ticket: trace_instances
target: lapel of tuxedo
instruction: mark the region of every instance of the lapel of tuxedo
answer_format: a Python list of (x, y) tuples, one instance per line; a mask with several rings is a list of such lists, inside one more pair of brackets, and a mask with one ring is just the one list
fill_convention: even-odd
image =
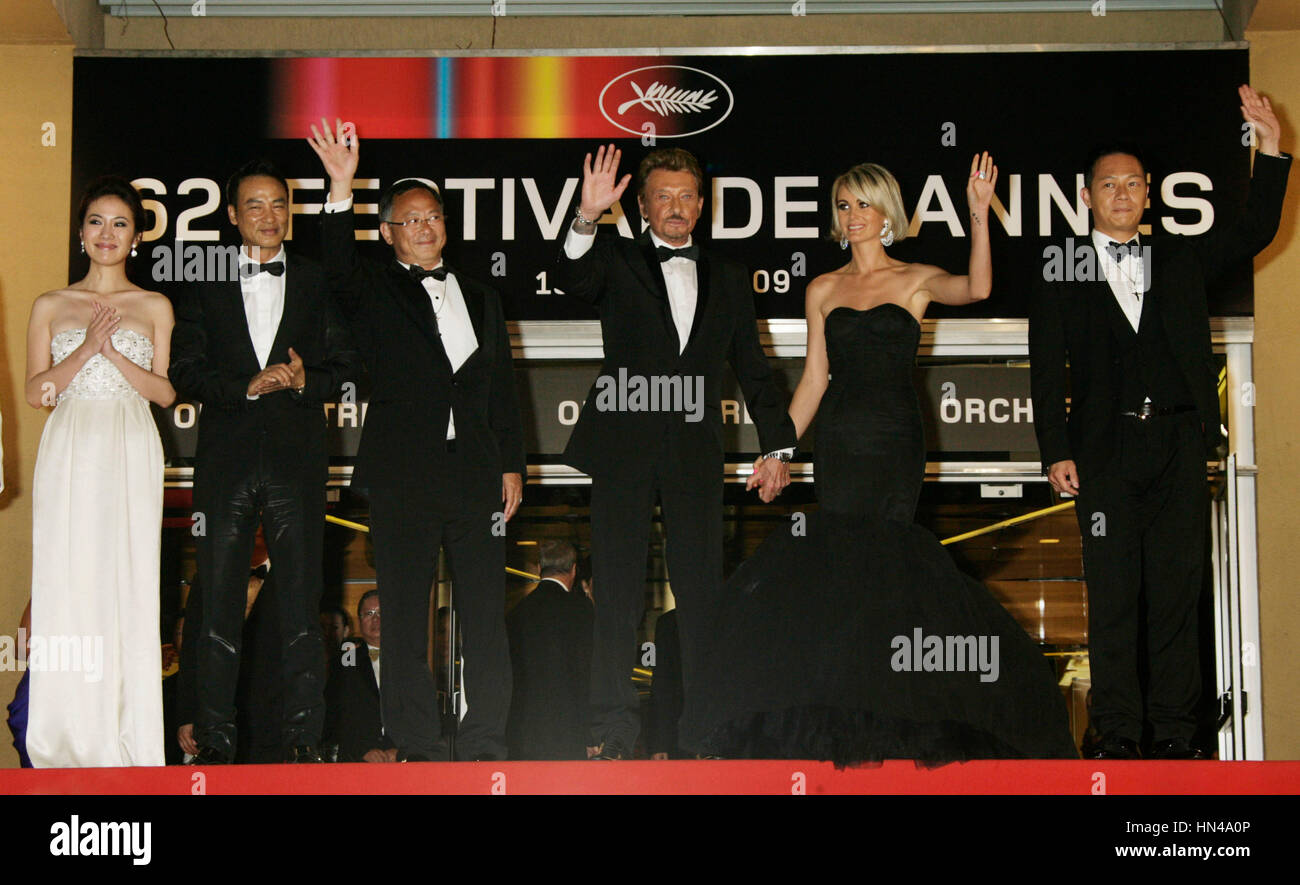
[(1147, 280), (1148, 288), (1143, 296), (1146, 301), (1145, 309), (1156, 310), (1161, 320), (1169, 343), (1175, 354), (1181, 360), (1183, 356), (1182, 349), (1179, 345), (1185, 338), (1187, 316), (1179, 307), (1178, 299), (1172, 296), (1174, 291), (1167, 285), (1162, 288), (1157, 287), (1162, 283), (1168, 283), (1167, 276), (1171, 271), (1162, 259), (1165, 252), (1153, 244), (1149, 253), (1150, 263)]
[(648, 290), (658, 300), (661, 314), (668, 340), (672, 349), (672, 354), (675, 358), (682, 350), (681, 344), (672, 315), (662, 268), (652, 240), (647, 232), (637, 241), (645, 263), (638, 267), (636, 262), (632, 262), (634, 271), (641, 276)]
[(394, 258), (388, 265), (394, 297), (401, 308), (408, 313), (412, 320), (428, 340), (439, 362), (450, 373), (450, 364), (436, 326), (436, 319), (430, 297), (421, 283), (414, 280), (403, 266)]
[(236, 279), (215, 284), (221, 289), (220, 302), (229, 305), (228, 314), (223, 309), (223, 314), (229, 317), (235, 328), (232, 342), (236, 351), (235, 355), (239, 363), (243, 365), (245, 373), (256, 375), (261, 369), (252, 340), (246, 312), (240, 279), (237, 274)]
[(302, 274), (295, 272), (296, 266), (286, 250), (285, 259), (285, 289), (281, 317), (267, 362), (275, 360), (276, 356), (282, 354), (284, 361), (288, 361), (288, 348), (293, 345), (295, 332), (309, 306), (307, 302), (312, 294), (306, 291)]
[(485, 299), (482, 291), (476, 283), (468, 279), (448, 265), (449, 280), (454, 275), (459, 290), (464, 301), (474, 332), (477, 348), (462, 365), (462, 369), (481, 354), (485, 352), (484, 343), (484, 323)]
[(1190, 316), (1183, 301), (1176, 296), (1176, 284), (1170, 285), (1171, 267), (1161, 257), (1168, 253), (1160, 249), (1158, 240), (1151, 246), (1148, 290), (1143, 296), (1146, 301), (1145, 310), (1154, 310), (1159, 315), (1168, 345), (1192, 391), (1196, 391), (1200, 382), (1197, 368), (1198, 350), (1195, 344), (1188, 346)]
[(701, 249), (696, 265), (697, 297), (693, 319), (686, 347), (683, 351), (689, 350), (692, 344), (700, 338), (700, 330), (703, 325), (708, 301), (710, 294), (718, 282), (714, 277), (715, 264), (709, 261), (706, 253)]

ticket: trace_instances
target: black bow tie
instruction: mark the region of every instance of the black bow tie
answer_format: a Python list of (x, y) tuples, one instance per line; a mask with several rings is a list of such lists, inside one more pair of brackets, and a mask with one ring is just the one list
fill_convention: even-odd
[(430, 277), (438, 281), (445, 281), (448, 274), (447, 269), (445, 265), (441, 265), (431, 270), (426, 270), (417, 265), (412, 265), (409, 269), (409, 273), (412, 278), (418, 282)]
[(680, 257), (693, 261), (697, 261), (699, 256), (699, 249), (698, 245), (692, 245), (687, 247), (675, 248), (660, 245), (656, 247), (656, 254), (661, 262), (665, 262), (675, 257)]
[(1105, 247), (1112, 260), (1117, 263), (1125, 257), (1130, 255), (1135, 258), (1141, 258), (1141, 249), (1138, 238), (1135, 238), (1123, 244), (1113, 241), (1108, 241)]
[(274, 276), (282, 276), (285, 271), (285, 263), (282, 261), (274, 261), (272, 262), (257, 264), (250, 263), (242, 265), (241, 272), (245, 277), (252, 277), (264, 272), (269, 273)]

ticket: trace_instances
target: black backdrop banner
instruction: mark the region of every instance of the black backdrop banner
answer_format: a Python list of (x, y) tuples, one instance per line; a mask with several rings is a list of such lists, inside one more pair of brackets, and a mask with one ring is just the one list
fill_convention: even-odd
[[(890, 249), (894, 256), (963, 272), (968, 254), (964, 189), (972, 154), (988, 149), (1000, 167), (993, 233), (994, 289), (991, 299), (965, 308), (932, 307), (930, 316), (1023, 317), (1032, 280), (1045, 271), (1047, 248), (1065, 249), (1088, 229), (1088, 216), (1078, 195), (1084, 155), (1091, 144), (1121, 137), (1138, 140), (1148, 153), (1152, 203), (1143, 220), (1156, 232), (1200, 233), (1243, 206), (1249, 173), (1249, 133), (1243, 128), (1235, 86), (1249, 80), (1245, 49), (750, 55), (395, 58), (78, 58), (74, 65), (73, 207), (90, 178), (110, 171), (133, 178), (149, 200), (153, 228), (132, 273), (140, 284), (165, 290), (186, 265), (176, 258), (178, 238), (194, 250), (235, 242), (221, 192), (228, 175), (247, 158), (265, 155), (278, 163), (293, 186), (291, 248), (318, 255), (318, 215), (328, 182), (305, 140), (310, 122), (326, 115), (354, 122), (363, 145), (356, 191), (363, 248), (383, 257), (374, 208), (381, 189), (400, 177), (432, 179), (446, 194), (449, 223), (448, 261), (501, 291), (510, 320), (591, 318), (590, 310), (549, 288), (549, 272), (577, 195), (583, 154), (605, 141), (620, 144), (627, 172), (654, 146), (682, 146), (699, 155), (711, 184), (699, 238), (751, 267), (758, 317), (800, 317), (806, 281), (843, 263), (843, 253), (826, 239), (832, 178), (856, 162), (873, 161), (889, 167), (900, 181), (914, 236)], [(1250, 267), (1245, 264), (1210, 293), (1212, 315), (1252, 313)], [(631, 192), (608, 222), (630, 236), (642, 228)], [(71, 278), (86, 271), (72, 232)], [(213, 271), (208, 254), (191, 268)]]
[[(78, 58), (74, 64), (73, 208), (90, 178), (110, 172), (131, 177), (146, 198), (150, 228), (130, 273), (140, 285), (169, 293), (179, 281), (228, 273), (237, 233), (227, 218), (223, 189), (229, 174), (250, 157), (272, 158), (290, 181), (291, 249), (319, 258), (319, 216), (329, 182), (304, 138), (323, 115), (352, 122), (362, 141), (355, 189), (360, 248), (378, 260), (392, 257), (377, 235), (380, 191), (399, 177), (422, 176), (443, 190), (448, 218), (448, 262), (501, 292), (510, 321), (594, 319), (594, 311), (551, 288), (549, 277), (578, 194), (583, 156), (601, 143), (618, 143), (628, 172), (654, 147), (682, 146), (699, 156), (710, 183), (697, 238), (749, 265), (759, 318), (801, 317), (807, 280), (841, 265), (845, 255), (827, 239), (831, 181), (854, 163), (873, 160), (891, 169), (900, 182), (912, 234), (890, 254), (963, 273), (969, 259), (964, 189), (973, 153), (989, 149), (999, 166), (992, 232), (994, 291), (988, 300), (956, 309), (932, 304), (930, 317), (1024, 317), (1034, 280), (1084, 241), (1090, 219), (1079, 195), (1085, 154), (1092, 144), (1125, 138), (1143, 145), (1152, 184), (1146, 223), (1154, 233), (1201, 234), (1245, 205), (1251, 137), (1241, 120), (1236, 86), (1248, 80), (1248, 53), (1240, 48), (1184, 50), (758, 54), (754, 55), (353, 58)], [(1024, 367), (923, 368), (917, 372), (931, 454), (942, 458), (1035, 457)], [(557, 456), (596, 368), (594, 362), (533, 360), (516, 366), (532, 458)], [(364, 421), (366, 383), (326, 409), (334, 457), (352, 456)], [(198, 410), (185, 402), (156, 413), (170, 459), (192, 456)], [(1248, 315), (1253, 312), (1251, 266), (1246, 262), (1211, 291), (1212, 315)], [(758, 444), (733, 388), (723, 409), (728, 452), (753, 455)], [(631, 237), (642, 229), (631, 189), (602, 221)], [(802, 361), (784, 359), (773, 363), (792, 390)], [(71, 229), (70, 279), (87, 268)]]

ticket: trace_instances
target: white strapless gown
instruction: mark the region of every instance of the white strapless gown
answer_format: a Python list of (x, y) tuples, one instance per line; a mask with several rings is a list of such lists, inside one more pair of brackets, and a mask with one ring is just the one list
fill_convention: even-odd
[[(147, 402), (108, 359), (96, 353), (63, 391), (43, 430), (33, 481), (32, 647), (29, 659), (31, 675), (27, 749), (35, 767), (164, 765), (159, 618), (159, 573), (164, 461), (160, 439)], [(154, 348), (149, 337), (119, 329), (112, 338), (116, 349), (141, 368), (151, 369)], [(55, 335), (51, 343), (53, 363), (58, 364), (83, 343), (85, 330), (68, 330)]]

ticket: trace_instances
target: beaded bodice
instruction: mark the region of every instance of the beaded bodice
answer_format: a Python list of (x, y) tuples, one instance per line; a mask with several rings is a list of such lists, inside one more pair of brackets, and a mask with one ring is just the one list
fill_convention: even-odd
[[(61, 403), (65, 398), (88, 399), (114, 399), (141, 396), (116, 366), (101, 354), (97, 353), (88, 360), (58, 398)], [(135, 364), (148, 371), (152, 369), (153, 343), (149, 337), (131, 330), (119, 329), (112, 334), (112, 341), (115, 348)], [(63, 330), (51, 339), (52, 364), (56, 365), (68, 357), (85, 339), (86, 329)]]

